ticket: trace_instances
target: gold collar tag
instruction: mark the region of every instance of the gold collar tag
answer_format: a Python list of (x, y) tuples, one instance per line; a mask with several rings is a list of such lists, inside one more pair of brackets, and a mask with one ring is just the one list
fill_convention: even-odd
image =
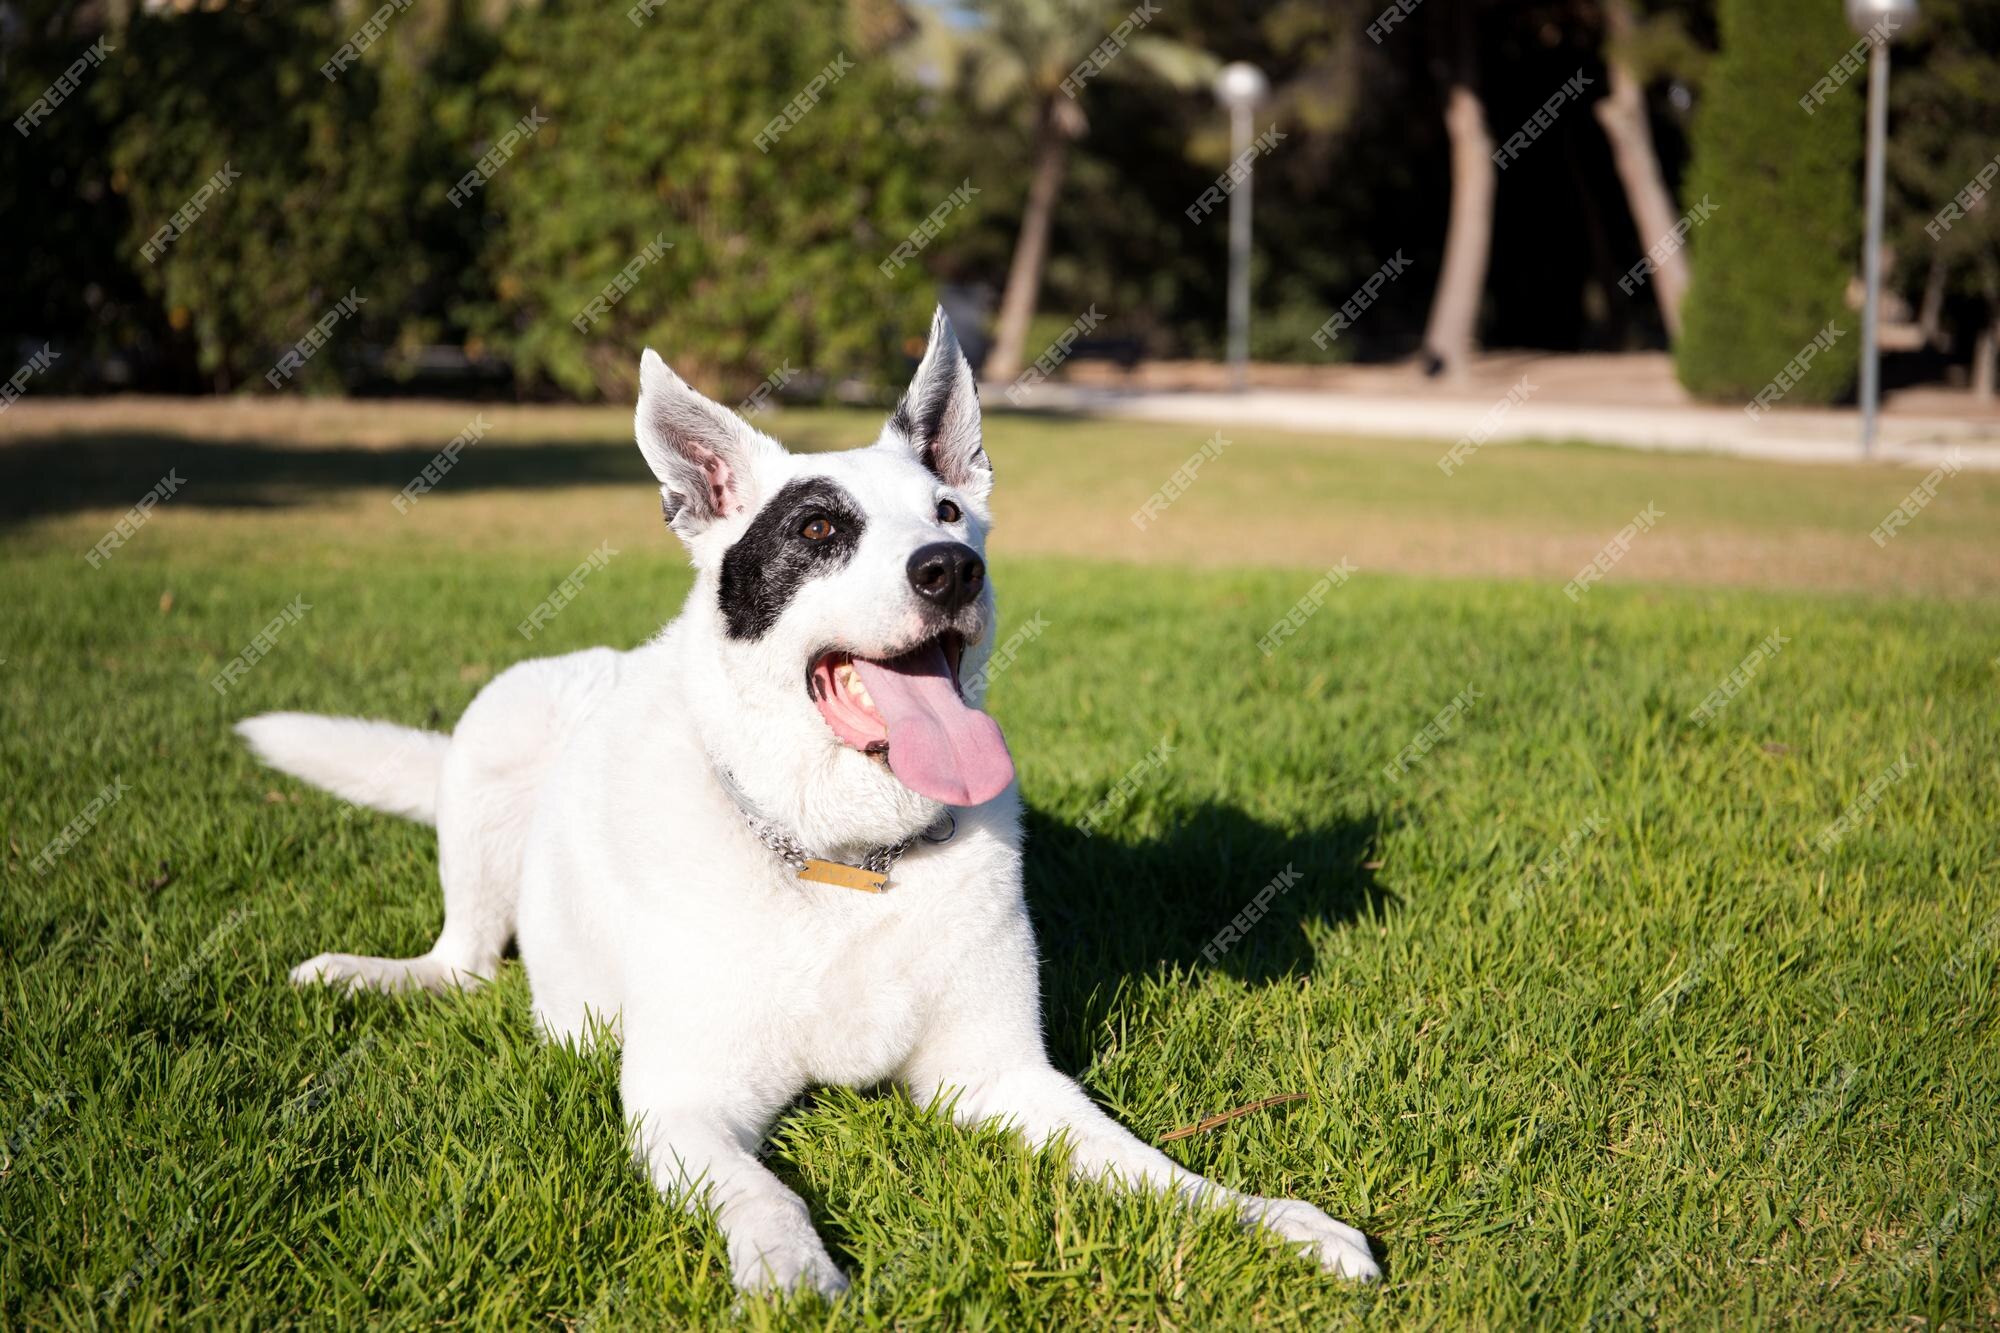
[(873, 893), (883, 893), (887, 880), (887, 872), (876, 872), (843, 863), (808, 857), (798, 871), (798, 878)]

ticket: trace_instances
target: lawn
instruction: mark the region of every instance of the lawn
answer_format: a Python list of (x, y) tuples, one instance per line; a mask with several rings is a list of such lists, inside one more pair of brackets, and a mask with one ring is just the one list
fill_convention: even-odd
[[(1002, 495), (994, 564), (1007, 628), (1040, 625), (992, 687), (1031, 808), (1028, 871), (1056, 1061), (1146, 1138), (1279, 1093), (1303, 1097), (1167, 1143), (1179, 1161), (1247, 1190), (1304, 1197), (1370, 1233), (1387, 1274), (1377, 1289), (1348, 1288), (1222, 1221), (1076, 1183), (994, 1133), (966, 1135), (887, 1093), (819, 1089), (782, 1119), (769, 1149), (856, 1284), (838, 1312), (809, 1301), (733, 1305), (717, 1233), (657, 1200), (621, 1145), (614, 1055), (574, 1056), (533, 1039), (519, 968), (475, 996), (347, 999), (289, 988), (284, 969), (317, 951), (420, 952), (440, 921), (431, 831), (339, 803), (253, 765), (226, 728), (253, 711), (295, 707), (447, 726), (486, 679), (517, 658), (643, 638), (672, 614), (689, 581), (615, 412), (489, 410), (492, 432), (405, 515), (389, 500), (475, 413), (468, 405), (70, 413), (22, 403), (0, 432), (0, 823), (0, 1129), (0, 1327), (689, 1326), (1198, 1327), (1961, 1326), (2000, 1324), (2000, 477), (1962, 473), (1885, 549), (1866, 535), (1923, 475), (1535, 446), (1492, 448), (1446, 479), (1434, 445), (1244, 433), (1144, 532), (1127, 519), (1206, 436), (1197, 429), (996, 418), (989, 433)], [(1579, 602), (1561, 586), (1649, 501), (1667, 515)], [(81, 554), (172, 467), (185, 484), (96, 569)], [(865, 439), (878, 418), (829, 411), (778, 417), (779, 434), (820, 447)], [(515, 626), (602, 542), (616, 552), (532, 643)], [(225, 696), (209, 684), (274, 616), (289, 622)], [(1133, 793), (1086, 835), (1078, 825), (1151, 752)], [(1295, 606), (1302, 626), (1267, 655), (1257, 644)], [(1336, 588), (1314, 585), (1342, 557), (1359, 571)], [(1709, 696), (1755, 655), (1725, 706)]]

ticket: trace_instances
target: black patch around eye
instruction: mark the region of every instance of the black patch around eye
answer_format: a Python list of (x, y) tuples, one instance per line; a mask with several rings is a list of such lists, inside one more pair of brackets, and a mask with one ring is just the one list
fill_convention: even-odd
[[(762, 507), (743, 536), (724, 554), (719, 577), (719, 604), (730, 638), (755, 641), (770, 630), (806, 580), (845, 567), (858, 546), (865, 524), (860, 507), (848, 492), (826, 477), (809, 477), (792, 480)], [(832, 534), (815, 542), (800, 536), (800, 529), (813, 516), (824, 516), (834, 527)]]

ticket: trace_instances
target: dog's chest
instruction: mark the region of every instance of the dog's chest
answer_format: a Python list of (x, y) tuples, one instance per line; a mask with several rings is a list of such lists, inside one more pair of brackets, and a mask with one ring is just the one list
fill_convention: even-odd
[(812, 1081), (859, 1085), (886, 1077), (901, 1065), (918, 1036), (932, 979), (905, 931), (887, 926), (853, 934), (801, 970), (797, 1024), (803, 1038), (798, 1052)]
[[(955, 976), (962, 973), (978, 935), (991, 929), (989, 912), (970, 899), (952, 901), (947, 895), (957, 886), (902, 886), (881, 895), (805, 902), (791, 923), (797, 932), (791, 963), (793, 1018), (802, 1039), (799, 1052), (813, 1081), (863, 1085), (892, 1075), (902, 1067)], [(828, 893), (856, 892), (829, 888)]]

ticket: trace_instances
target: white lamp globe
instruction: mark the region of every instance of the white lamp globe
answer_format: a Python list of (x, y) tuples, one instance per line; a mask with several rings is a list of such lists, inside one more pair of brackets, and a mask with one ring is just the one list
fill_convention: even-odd
[(1919, 14), (1916, 0), (1846, 0), (1845, 7), (1846, 16), (1852, 28), (1858, 33), (1866, 35), (1879, 24), (1883, 24), (1883, 33), (1890, 41), (1905, 34), (1915, 25)]
[(1260, 68), (1246, 62), (1231, 62), (1219, 71), (1214, 84), (1215, 95), (1220, 103), (1227, 108), (1252, 107), (1262, 101), (1268, 92), (1268, 80)]

